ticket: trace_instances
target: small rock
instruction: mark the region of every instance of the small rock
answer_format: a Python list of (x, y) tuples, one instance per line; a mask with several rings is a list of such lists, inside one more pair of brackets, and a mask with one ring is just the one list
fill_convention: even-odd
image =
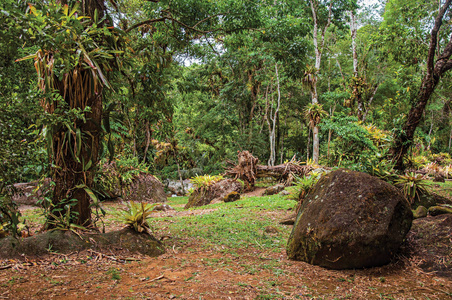
[(452, 214), (452, 207), (440, 206), (433, 206), (428, 209), (428, 213), (432, 216), (435, 216), (443, 214)]
[(278, 194), (284, 196), (290, 195), (290, 191), (289, 193), (287, 190), (283, 190)]
[(427, 208), (426, 208), (423, 206), (419, 206), (415, 209), (417, 210), (413, 210), (413, 218), (415, 219), (422, 218), (427, 216), (428, 212)]
[(279, 224), (286, 225), (294, 225), (297, 215), (296, 213), (293, 214), (284, 219), (279, 222)]
[(265, 233), (271, 234), (275, 234), (279, 233), (279, 230), (276, 228), (272, 226), (266, 226), (264, 230)]
[(445, 182), (445, 180), (444, 176), (443, 176), (439, 174), (437, 176), (436, 174), (433, 180), (433, 182)]
[(167, 204), (160, 204), (154, 207), (155, 212), (156, 211), (163, 211), (176, 210), (169, 205)]
[(274, 186), (272, 186), (267, 188), (263, 194), (264, 195), (274, 195), (280, 192), (285, 188), (283, 184), (278, 184)]

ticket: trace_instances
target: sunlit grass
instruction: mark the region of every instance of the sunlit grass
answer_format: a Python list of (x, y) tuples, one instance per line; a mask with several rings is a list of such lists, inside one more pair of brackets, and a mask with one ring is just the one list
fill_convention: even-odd
[[(291, 200), (287, 200), (280, 196), (276, 195), (265, 197), (252, 197), (230, 203), (220, 203), (189, 209), (193, 211), (208, 209), (216, 209), (204, 214), (197, 214), (186, 216), (176, 217), (160, 217), (150, 219), (152, 227), (158, 232), (160, 228), (164, 227), (174, 236), (178, 238), (198, 238), (203, 239), (211, 244), (239, 248), (252, 246), (258, 248), (272, 248), (278, 250), (284, 247), (288, 236), (290, 232), (289, 228), (278, 223), (287, 210), (293, 208), (296, 202)], [(270, 234), (265, 232), (266, 226), (271, 226), (277, 229), (278, 232)]]

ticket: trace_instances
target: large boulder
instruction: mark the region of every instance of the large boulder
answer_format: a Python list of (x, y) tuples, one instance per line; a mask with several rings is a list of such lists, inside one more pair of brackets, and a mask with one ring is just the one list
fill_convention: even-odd
[(41, 181), (34, 181), (26, 183), (18, 183), (14, 184), (12, 189), (13, 193), (12, 200), (19, 205), (32, 205), (37, 206), (37, 202), (44, 199), (44, 197), (52, 188), (51, 182), (50, 178), (46, 178), (45, 180)]
[(145, 173), (141, 173), (134, 178), (131, 184), (127, 187), (125, 192), (123, 196), (124, 200), (128, 201), (145, 202), (155, 203), (162, 202), (166, 202), (167, 199), (163, 184), (155, 176)]
[(388, 263), (403, 241), (411, 226), (413, 217), (408, 203), (397, 188), (381, 180), (364, 173), (341, 169), (326, 175), (320, 179), (307, 196), (300, 209), (287, 245), (287, 253), (290, 259), (299, 260), (333, 269), (341, 269), (360, 268), (378, 266)]
[(184, 209), (201, 206), (209, 204), (213, 201), (218, 200), (222, 200), (229, 194), (233, 192), (241, 193), (242, 188), (242, 184), (236, 180), (230, 179), (224, 179), (214, 183), (206, 187), (198, 188), (191, 193), (187, 203)]

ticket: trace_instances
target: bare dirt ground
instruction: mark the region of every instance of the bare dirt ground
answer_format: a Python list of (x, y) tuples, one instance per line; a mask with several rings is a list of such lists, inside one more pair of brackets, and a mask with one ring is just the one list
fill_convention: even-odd
[(433, 274), (426, 273), (405, 259), (383, 267), (364, 270), (352, 270), (340, 271), (328, 270), (301, 262), (287, 261), (284, 251), (277, 253), (248, 248), (233, 254), (221, 247), (210, 249), (203, 249), (201, 241), (186, 241), (182, 244), (172, 240), (167, 246), (167, 253), (157, 258), (148, 258), (138, 255), (132, 255), (120, 252), (104, 253), (89, 251), (64, 255), (54, 254), (44, 258), (27, 260), (21, 263), (10, 261), (13, 267), (2, 271), (0, 278), (0, 298), (5, 299), (451, 299), (452, 285), (451, 278), (438, 277)]
[[(45, 257), (22, 257), (21, 259), (0, 261), (0, 299), (452, 299), (452, 277), (447, 273), (439, 274), (434, 270), (428, 272), (422, 269), (423, 257), (418, 255), (402, 256), (387, 266), (361, 270), (329, 270), (302, 262), (288, 260), (284, 249), (271, 250), (256, 248), (230, 249), (220, 245), (207, 246), (202, 239), (189, 238), (175, 239), (169, 232), (161, 231), (155, 235), (165, 244), (166, 253), (158, 257), (152, 258), (128, 252), (118, 247), (112, 250), (99, 252), (91, 250), (62, 254), (49, 252)], [(207, 207), (198, 211), (164, 212), (158, 214), (207, 214), (213, 211)], [(421, 232), (415, 232), (411, 239), (414, 246), (419, 246), (418, 240)], [(438, 263), (451, 257), (438, 257)], [(270, 211), (268, 216), (261, 217), (274, 217)], [(406, 245), (409, 249), (413, 245)]]

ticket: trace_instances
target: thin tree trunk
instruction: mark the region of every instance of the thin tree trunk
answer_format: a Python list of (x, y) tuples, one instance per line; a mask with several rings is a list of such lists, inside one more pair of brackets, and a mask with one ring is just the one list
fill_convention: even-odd
[(311, 128), (312, 127), (308, 126), (308, 133), (307, 148), (307, 162), (310, 158), (310, 152), (311, 136)]
[(284, 156), (284, 142), (285, 138), (284, 138), (286, 133), (285, 130), (287, 126), (287, 113), (284, 118), (284, 127), (281, 140), (280, 155), (280, 164), (284, 163), (283, 162)]
[(448, 151), (450, 154), (451, 149), (452, 139), (452, 125), (451, 127), (450, 135), (449, 140)]
[(337, 57), (336, 56), (336, 61), (338, 65), (339, 69), (342, 79), (342, 85), (345, 91), (347, 88), (347, 87), (345, 83), (346, 82), (342, 69), (341, 65)]
[[(317, 16), (316, 5), (314, 3), (315, 0), (310, 0), (311, 11), (314, 24), (313, 33), (313, 39), (315, 54), (315, 64), (316, 74), (313, 75), (317, 77), (318, 72), (320, 71), (321, 63), (322, 52), (324, 48), (325, 38), (325, 33), (331, 22), (331, 18), (333, 1), (330, 2), (328, 9), (328, 17), (327, 22), (321, 32), (321, 40), (319, 46), (318, 35), (319, 26)], [(316, 125), (313, 129), (313, 157), (314, 163), (318, 164), (319, 158), (319, 129)], [(317, 80), (314, 80), (312, 88), (312, 103), (314, 104), (318, 103), (317, 84)]]
[(149, 148), (151, 139), (151, 132), (150, 127), (149, 120), (146, 120), (145, 124), (146, 136), (146, 144), (143, 156), (143, 160), (142, 163), (145, 163), (146, 161), (147, 152)]
[(378, 89), (379, 85), (379, 83), (377, 83), (374, 87), (372, 94), (368, 102), (367, 107), (365, 111), (363, 116), (362, 120), (364, 123), (366, 119), (370, 108), (370, 106), (373, 101), (375, 95)]
[(434, 113), (432, 109), (431, 116), (431, 124), (428, 135), (429, 139), (428, 143), (427, 150), (430, 150), (431, 144), (431, 134), (433, 130), (434, 122)]

